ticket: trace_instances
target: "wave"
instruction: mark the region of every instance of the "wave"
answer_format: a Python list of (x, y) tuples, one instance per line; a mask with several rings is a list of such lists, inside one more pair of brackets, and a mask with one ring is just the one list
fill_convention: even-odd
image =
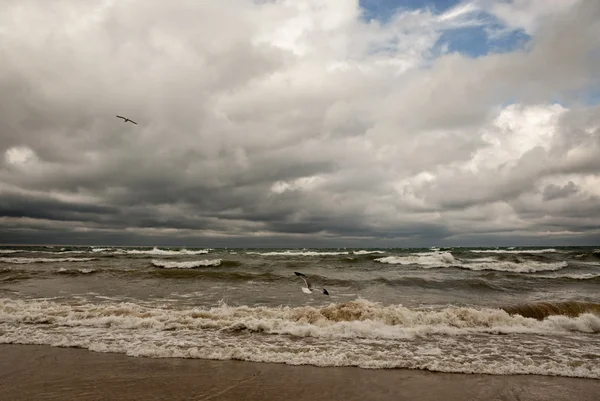
[(56, 271), (57, 274), (66, 275), (79, 275), (83, 274), (84, 275), (94, 273), (98, 271), (94, 269), (71, 269), (61, 268)]
[(135, 255), (133, 254), (154, 255), (174, 255), (172, 256), (181, 255), (193, 255), (208, 254), (210, 250), (189, 250), (185, 249), (175, 250), (165, 250), (155, 247), (150, 250), (138, 250), (134, 249), (130, 250), (125, 250), (125, 253)]
[(121, 252), (125, 253), (125, 250), (118, 248), (98, 248), (94, 247), (89, 250), (94, 253), (109, 252)]
[(406, 265), (415, 264), (423, 266), (429, 266), (431, 267), (443, 265), (451, 265), (457, 263), (457, 262), (453, 255), (449, 252), (430, 252), (426, 253), (416, 253), (405, 256), (391, 256), (375, 259), (373, 260), (381, 263)]
[(41, 250), (19, 249), (8, 249), (0, 250), (0, 254), (28, 253), (43, 254), (58, 254), (62, 255), (67, 254), (83, 254), (89, 252), (82, 250), (70, 250), (63, 248), (62, 249), (56, 250), (49, 249)]
[(357, 251), (353, 251), (353, 254), (358, 255), (378, 254), (383, 254), (386, 252), (384, 251), (374, 250), (370, 251), (366, 250), (359, 250)]
[(470, 252), (475, 253), (492, 253), (513, 254), (527, 253), (530, 254), (551, 253), (555, 253), (560, 252), (552, 247), (547, 249), (521, 249), (517, 250), (513, 249), (471, 249)]
[(412, 265), (418, 265), (426, 268), (443, 267), (454, 267), (476, 271), (490, 270), (507, 272), (528, 273), (546, 271), (553, 271), (562, 269), (568, 266), (568, 263), (564, 261), (558, 262), (545, 262), (531, 261), (515, 262), (499, 260), (493, 257), (473, 259), (466, 259), (464, 260), (456, 258), (449, 252), (431, 252), (429, 253), (416, 253), (405, 256), (391, 256), (375, 259), (376, 262), (389, 264)]
[(190, 250), (183, 248), (178, 250), (168, 249), (161, 249), (157, 247), (150, 249), (130, 249), (114, 247), (92, 247), (89, 251), (93, 253), (125, 254), (134, 255), (154, 255), (167, 256), (190, 255), (195, 255), (206, 254), (210, 251), (206, 249), (198, 250)]
[(221, 265), (221, 259), (216, 259), (212, 260), (208, 260), (188, 261), (178, 262), (158, 260), (152, 260), (151, 262), (154, 266), (167, 269), (190, 269), (200, 267), (217, 266)]
[(319, 307), (257, 307), (220, 305), (215, 307), (175, 309), (122, 302), (96, 304), (92, 303), (71, 305), (53, 300), (24, 300), (0, 299), (0, 343), (45, 344), (62, 347), (79, 347), (98, 352), (117, 352), (132, 356), (246, 360), (257, 362), (285, 363), (294, 365), (309, 364), (319, 366), (356, 366), (364, 368), (409, 368), (448, 372), (503, 374), (537, 374), (600, 378), (600, 367), (597, 363), (600, 326), (600, 316), (585, 311), (577, 316), (553, 315), (540, 319), (513, 314), (501, 309), (457, 307), (449, 307), (433, 310), (410, 309), (400, 305), (383, 305), (364, 300), (358, 300)]
[(258, 252), (246, 252), (246, 254), (254, 254), (264, 256), (330, 256), (347, 255), (351, 252), (345, 251), (334, 252), (322, 251), (294, 251), (288, 250), (286, 251)]
[(539, 278), (546, 279), (556, 279), (579, 280), (596, 280), (600, 279), (600, 274), (588, 273), (584, 274), (564, 274), (558, 275), (542, 276), (538, 276)]
[(53, 263), (76, 262), (86, 262), (96, 260), (95, 258), (38, 258), (16, 257), (0, 257), (0, 262), (16, 264), (22, 264), (45, 263)]
[(74, 326), (105, 326), (108, 320), (115, 327), (151, 327), (173, 330), (206, 329), (233, 331), (247, 330), (271, 334), (287, 334), (300, 337), (335, 338), (373, 338), (396, 339), (428, 336), (434, 334), (458, 335), (480, 333), (502, 334), (519, 333), (555, 334), (582, 333), (600, 333), (600, 304), (577, 302), (527, 304), (523, 306), (496, 308), (457, 307), (451, 306), (439, 309), (412, 309), (399, 305), (386, 305), (362, 299), (319, 307), (308, 306), (298, 307), (258, 307), (221, 305), (217, 307), (168, 310), (133, 304), (84, 304), (72, 305), (43, 300), (39, 301), (0, 299), (0, 321), (38, 323)]
[(497, 262), (471, 263), (458, 265), (457, 267), (476, 271), (488, 270), (521, 273), (530, 273), (546, 271), (555, 271), (568, 267), (568, 262), (545, 262), (527, 261), (520, 263), (505, 261), (499, 261)]
[(600, 316), (600, 304), (588, 302), (568, 301), (562, 302), (543, 302), (531, 303), (520, 305), (503, 307), (502, 309), (512, 315), (518, 315), (539, 320), (542, 320), (550, 316), (561, 316), (576, 317), (588, 313), (594, 314)]

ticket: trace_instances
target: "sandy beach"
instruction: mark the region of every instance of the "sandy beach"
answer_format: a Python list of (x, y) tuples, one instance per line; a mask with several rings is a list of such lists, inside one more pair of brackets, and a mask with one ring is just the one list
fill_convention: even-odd
[(232, 361), (210, 361), (206, 360), (133, 358), (118, 354), (93, 353), (88, 350), (29, 345), (0, 345), (0, 400), (263, 400), (441, 400), (596, 400), (600, 391), (600, 380), (542, 376), (500, 376), (451, 374), (412, 370), (370, 370), (355, 368), (326, 368)]

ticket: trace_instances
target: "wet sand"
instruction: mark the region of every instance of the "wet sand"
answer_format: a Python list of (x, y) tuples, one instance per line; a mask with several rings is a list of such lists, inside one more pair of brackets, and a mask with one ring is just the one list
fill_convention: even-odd
[(356, 368), (326, 368), (231, 361), (133, 358), (118, 354), (93, 353), (88, 350), (29, 345), (0, 345), (0, 400), (123, 400), (246, 400), (250, 401), (269, 400), (348, 400), (518, 400), (522, 401), (535, 400), (597, 400), (600, 393), (600, 380), (539, 376), (503, 376), (450, 374), (413, 370), (368, 370)]

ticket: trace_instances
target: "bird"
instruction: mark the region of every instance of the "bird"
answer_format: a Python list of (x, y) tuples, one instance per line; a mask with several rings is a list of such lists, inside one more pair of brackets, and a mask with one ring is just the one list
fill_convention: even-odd
[[(313, 292), (313, 288), (311, 284), (303, 273), (298, 272), (294, 272), (295, 274), (296, 275), (303, 279), (306, 284), (306, 287), (302, 287), (302, 291), (305, 293), (309, 294)], [(321, 290), (323, 294), (328, 295), (329, 295), (329, 292), (324, 288), (321, 289)]]
[(134, 121), (128, 118), (121, 116), (118, 115), (115, 117), (123, 119), (125, 123), (126, 122), (130, 122), (137, 125), (138, 124)]

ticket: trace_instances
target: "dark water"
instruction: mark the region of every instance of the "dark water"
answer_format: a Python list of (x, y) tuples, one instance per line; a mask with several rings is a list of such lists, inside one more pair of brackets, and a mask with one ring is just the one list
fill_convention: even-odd
[[(137, 356), (230, 359), (326, 366), (358, 366), (366, 368), (406, 367), (442, 371), (504, 374), (525, 373), (600, 378), (600, 251), (592, 247), (563, 248), (339, 249), (202, 249), (53, 247), (6, 247), (0, 248), (0, 342), (45, 344), (82, 347), (102, 352), (117, 352)], [(302, 292), (303, 282), (294, 272), (303, 272), (315, 288), (326, 288), (330, 295)]]

